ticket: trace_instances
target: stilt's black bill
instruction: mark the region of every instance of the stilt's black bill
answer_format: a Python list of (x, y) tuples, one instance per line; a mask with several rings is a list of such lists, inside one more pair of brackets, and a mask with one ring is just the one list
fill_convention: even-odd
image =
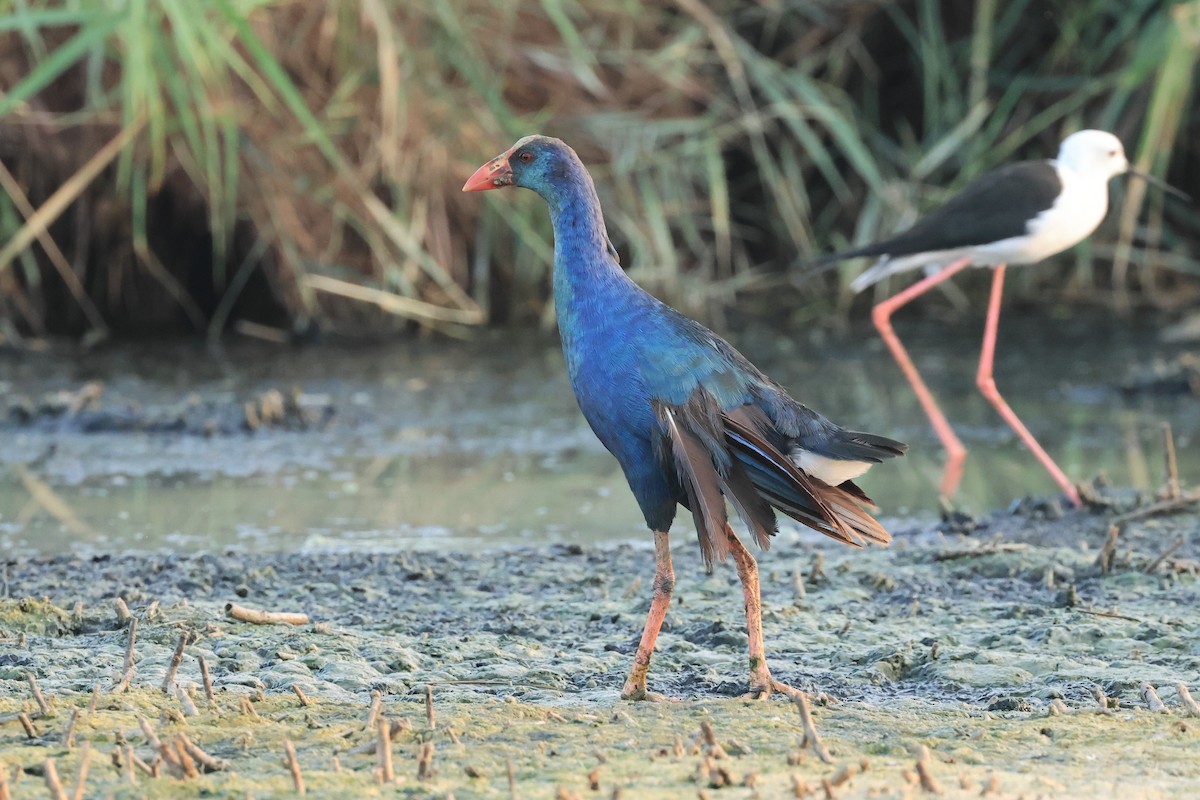
[(1181, 190), (1150, 174), (1129, 168), (1128, 173), (1144, 180), (1151, 185), (1184, 200), (1191, 202), (1193, 198)]

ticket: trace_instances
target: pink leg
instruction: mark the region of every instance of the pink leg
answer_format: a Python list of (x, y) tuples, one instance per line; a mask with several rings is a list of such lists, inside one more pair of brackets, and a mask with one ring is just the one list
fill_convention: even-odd
[(630, 674), (620, 694), (623, 699), (636, 700), (657, 699), (647, 693), (646, 684), (649, 665), (658, 635), (669, 607), (674, 586), (674, 574), (667, 532), (654, 532), (656, 566), (651, 604), (646, 623)]
[(947, 455), (940, 491), (944, 497), (952, 497), (958, 488), (967, 451), (954, 432), (894, 331), (890, 322), (892, 313), (935, 286), (956, 274), (971, 264), (970, 258), (963, 258), (875, 306), (872, 315), (873, 322), (911, 385)]
[(1082, 505), (1077, 489), (1031, 434), (999, 393), (993, 375), (994, 355), (1006, 265), (999, 265), (995, 270), (988, 308), (982, 349), (976, 381), (980, 391), (1021, 439), (1076, 507)]

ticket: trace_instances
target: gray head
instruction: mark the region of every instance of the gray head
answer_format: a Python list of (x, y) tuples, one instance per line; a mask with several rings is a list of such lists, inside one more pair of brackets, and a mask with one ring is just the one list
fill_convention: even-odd
[(479, 168), (463, 186), (463, 192), (482, 191), (512, 186), (528, 188), (548, 199), (560, 194), (572, 184), (586, 184), (590, 190), (590, 179), (573, 149), (560, 139), (539, 135), (531, 135), (518, 140), (513, 146)]

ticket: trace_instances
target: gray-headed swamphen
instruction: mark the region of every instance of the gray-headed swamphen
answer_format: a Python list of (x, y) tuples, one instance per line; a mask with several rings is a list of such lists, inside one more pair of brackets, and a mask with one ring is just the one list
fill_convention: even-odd
[(791, 688), (773, 680), (765, 659), (757, 563), (728, 524), (726, 501), (731, 504), (761, 548), (767, 548), (777, 528), (775, 509), (835, 539), (857, 546), (868, 540), (886, 544), (891, 536), (862, 508), (871, 502), (853, 481), (875, 463), (903, 453), (906, 445), (881, 436), (845, 430), (792, 398), (720, 337), (646, 293), (623, 272), (609, 239), (592, 179), (574, 151), (559, 139), (529, 135), (480, 168), (462, 187), (467, 192), (514, 186), (535, 190), (549, 205), (555, 239), (554, 294), (568, 376), (584, 416), (601, 442), (617, 458), (655, 540), (656, 567), (650, 611), (622, 698), (645, 699), (649, 661), (675, 585), (668, 535), (678, 504), (692, 511), (705, 564), (732, 556), (743, 587), (749, 640), (750, 696), (767, 697), (774, 690), (791, 694)]

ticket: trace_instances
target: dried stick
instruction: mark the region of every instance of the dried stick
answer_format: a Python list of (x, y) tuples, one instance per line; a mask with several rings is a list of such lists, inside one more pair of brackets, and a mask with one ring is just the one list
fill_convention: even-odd
[(1113, 563), (1115, 559), (1117, 542), (1120, 530), (1119, 526), (1114, 524), (1109, 526), (1105, 542), (1097, 558), (1097, 563), (1102, 573), (1108, 574), (1112, 571)]
[(7, 767), (0, 765), (0, 800), (12, 800), (7, 778)]
[(139, 724), (148, 744), (157, 752), (163, 750), (163, 744), (155, 732), (149, 720), (144, 716), (139, 716)]
[(1162, 426), (1165, 461), (1167, 476), (1166, 499), (1171, 500), (1178, 500), (1181, 496), (1181, 488), (1178, 471), (1174, 438), (1171, 426), (1168, 421), (1163, 421)]
[(807, 696), (805, 693), (775, 682), (774, 689), (790, 696), (797, 708), (801, 718), (804, 732), (804, 738), (800, 747), (811, 746), (816, 755), (825, 763), (832, 763), (833, 759), (820, 737), (813, 722)]
[(1181, 682), (1176, 685), (1177, 693), (1184, 708), (1190, 716), (1200, 717), (1200, 707), (1192, 697), (1187, 686)]
[(126, 744), (123, 750), (123, 764), (125, 775), (127, 782), (133, 785), (137, 784), (135, 769), (136, 758), (131, 745)]
[(123, 693), (128, 687), (134, 674), (135, 645), (138, 625), (137, 617), (130, 617), (129, 632), (122, 675), (112, 689), (115, 694)]
[(22, 726), (28, 738), (32, 739), (37, 737), (37, 733), (29, 716), (24, 712), (20, 712), (16, 715), (18, 720)]
[(1162, 563), (1182, 547), (1185, 542), (1185, 537), (1180, 535), (1156, 558), (1144, 569), (1144, 574), (1154, 574)]
[(433, 703), (432, 690), (430, 685), (426, 683), (425, 690), (425, 703), (427, 723), (430, 730), (436, 729), (436, 721)]
[(93, 685), (90, 699), (87, 708), (88, 716), (95, 712), (100, 692), (100, 684), (97, 680)]
[(70, 751), (74, 746), (74, 730), (80, 714), (79, 709), (74, 709), (63, 732), (61, 739), (62, 746)]
[(434, 754), (434, 744), (431, 740), (420, 745), (418, 752), (418, 780), (428, 780), (433, 778), (435, 771), (432, 766)]
[(188, 736), (182, 732), (177, 735), (177, 741), (189, 755), (201, 764), (207, 772), (212, 772), (226, 770), (229, 766), (229, 762), (225, 760), (211, 755), (192, 742)]
[(126, 603), (120, 596), (114, 598), (113, 603), (119, 624), (123, 625), (133, 619), (132, 615)]
[(197, 655), (201, 676), (206, 698), (210, 709), (214, 711), (217, 715), (220, 715), (220, 710), (216, 703), (213, 689), (212, 680), (206, 660), (203, 655)]
[(377, 721), (377, 735), (376, 750), (382, 782), (388, 784), (394, 782), (395, 777), (392, 758), (390, 732), (390, 726), (388, 720), (381, 715)]
[(175, 694), (183, 709), (185, 716), (198, 716), (200, 712), (196, 706), (190, 695), (182, 686), (175, 684), (174, 686)]
[(1155, 713), (1170, 712), (1158, 695), (1154, 687), (1144, 680), (1140, 685), (1139, 693), (1142, 699), (1146, 704), (1150, 712)]
[(286, 760), (291, 773), (296, 793), (302, 795), (306, 795), (306, 788), (293, 744), (290, 740), (285, 740)]
[(199, 770), (197, 769), (195, 761), (189, 753), (188, 749), (182, 740), (183, 734), (176, 734), (176, 738), (168, 744), (174, 751), (182, 767), (187, 778), (191, 779), (199, 776)]
[(168, 667), (161, 686), (161, 690), (165, 693), (169, 693), (177, 671), (182, 661), (185, 647), (189, 639), (189, 633), (185, 630), (181, 635)]
[(916, 769), (920, 780), (920, 784), (923, 790), (929, 793), (938, 794), (942, 794), (942, 789), (932, 774), (930, 763), (931, 758), (928, 748), (921, 744), (917, 749), (917, 754)]
[(364, 728), (365, 731), (370, 731), (374, 729), (381, 710), (382, 700), (382, 693), (378, 690), (373, 690), (371, 694), (372, 702)]
[(26, 679), (30, 687), (31, 692), (39, 708), (41, 715), (48, 716), (52, 713), (49, 704), (41, 691), (36, 678), (33, 672), (26, 672)]
[(309, 623), (309, 618), (307, 614), (295, 612), (274, 612), (247, 608), (231, 602), (226, 604), (225, 609), (226, 615), (239, 621), (257, 624), (264, 624), (283, 623), (293, 625), (303, 625)]
[(58, 776), (56, 767), (53, 759), (46, 759), (44, 763), (43, 774), (45, 784), (53, 800), (68, 800)]
[(83, 800), (85, 794), (87, 774), (88, 770), (91, 751), (90, 743), (85, 741), (81, 749), (81, 757), (80, 764), (71, 798), (71, 800)]
[(301, 706), (306, 707), (310, 705), (310, 700), (303, 691), (297, 684), (293, 684), (292, 687), (293, 691), (298, 698)]
[(241, 695), (240, 700), (240, 708), (243, 714), (256, 718), (260, 717), (247, 697)]

